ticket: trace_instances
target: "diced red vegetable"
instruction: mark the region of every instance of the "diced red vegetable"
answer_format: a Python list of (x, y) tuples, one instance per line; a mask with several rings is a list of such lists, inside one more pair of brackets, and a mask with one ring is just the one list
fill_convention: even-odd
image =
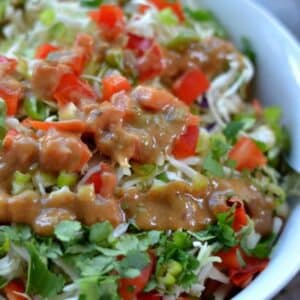
[(74, 74), (69, 73), (64, 75), (63, 75), (60, 80), (58, 86), (57, 86), (53, 95), (54, 99), (60, 104), (63, 105), (67, 103), (72, 102), (76, 104), (82, 99), (95, 99), (98, 97), (97, 96), (91, 87), (86, 83), (81, 80)]
[(81, 133), (87, 130), (86, 125), (83, 121), (79, 120), (71, 120), (55, 122), (45, 121), (39, 121), (28, 119), (23, 120), (23, 124), (27, 125), (37, 130), (42, 130), (46, 131), (52, 128), (54, 128), (58, 130), (72, 132), (77, 133)]
[(239, 231), (248, 223), (248, 219), (247, 215), (243, 202), (240, 200), (235, 198), (231, 198), (228, 202), (230, 203), (228, 204), (234, 204), (236, 205), (235, 210), (233, 222), (233, 227), (234, 231), (238, 232)]
[(237, 269), (230, 269), (228, 273), (229, 273), (230, 280), (234, 285), (239, 287), (242, 288), (246, 287), (252, 280), (255, 275), (261, 272), (266, 268), (268, 264), (268, 260), (266, 259), (259, 259), (252, 257), (248, 257), (245, 259), (247, 264), (246, 267)]
[(172, 153), (177, 159), (181, 159), (186, 158), (195, 154), (198, 139), (199, 135), (199, 130), (198, 126), (188, 126), (183, 134), (176, 140), (174, 144)]
[[(183, 8), (179, 0), (169, 1), (171, 0), (149, 0), (149, 2), (150, 2), (158, 8), (156, 9), (162, 10), (168, 8), (172, 10), (176, 15), (180, 21), (184, 21), (185, 19)], [(150, 7), (147, 5), (142, 5), (139, 7), (139, 11), (142, 13), (144, 13)]]
[(125, 28), (125, 18), (124, 14), (122, 10), (118, 5), (114, 4), (102, 4), (98, 10), (90, 12), (89, 15), (94, 22), (98, 25), (104, 38), (108, 40), (114, 40), (120, 36), (124, 32)]
[(232, 269), (238, 269), (241, 267), (237, 256), (237, 251), (240, 249), (237, 247), (232, 247), (232, 248), (218, 252), (216, 255), (220, 257), (222, 260), (222, 262), (218, 264), (222, 269), (227, 269), (225, 270)]
[(160, 47), (157, 43), (154, 42), (151, 47), (146, 51), (144, 55), (139, 58), (137, 62), (137, 66), (139, 78), (140, 81), (144, 81), (152, 79), (160, 75), (164, 68), (163, 57), (163, 53)]
[(152, 46), (154, 42), (154, 40), (140, 36), (130, 33), (128, 33), (128, 40), (126, 46), (126, 48), (131, 50), (139, 57), (145, 54)]
[(247, 137), (243, 136), (244, 137), (240, 137), (236, 144), (234, 146), (229, 153), (229, 158), (232, 160), (236, 161), (237, 165), (236, 164), (236, 169), (240, 171), (247, 169), (252, 170), (258, 167), (260, 167), (266, 164), (267, 160), (263, 153), (255, 143), (253, 140)]
[(102, 81), (102, 92), (103, 100), (109, 100), (112, 96), (112, 95), (121, 91), (128, 91), (131, 89), (131, 85), (129, 81), (124, 77), (120, 75), (113, 75), (105, 77)]
[(88, 58), (92, 55), (93, 51), (94, 44), (94, 40), (92, 36), (88, 34), (84, 33), (79, 33), (76, 37), (75, 43), (74, 46), (76, 48), (80, 48), (84, 50), (84, 53), (87, 58)]
[(88, 177), (87, 183), (93, 184), (94, 185), (94, 189), (96, 194), (100, 194), (105, 197), (108, 197), (112, 195), (116, 185), (117, 181), (116, 175), (112, 172), (111, 168), (108, 164), (102, 163), (100, 165), (100, 171), (95, 173), (89, 178)]
[(3, 290), (5, 295), (8, 300), (24, 300), (29, 299), (25, 296), (27, 295), (19, 295), (25, 293), (25, 287), (22, 281), (18, 280), (12, 280), (5, 286)]
[(55, 52), (59, 50), (60, 48), (51, 44), (47, 43), (40, 45), (36, 50), (35, 54), (35, 58), (38, 59), (46, 59), (51, 52)]
[(17, 64), (17, 60), (12, 58), (8, 58), (4, 56), (0, 55), (0, 74), (10, 74), (16, 70)]
[(19, 88), (15, 89), (13, 89), (13, 86), (5, 85), (0, 84), (0, 97), (5, 101), (7, 109), (7, 115), (12, 116), (14, 116), (17, 112), (20, 99), (21, 101), (22, 96), (22, 92)]
[(198, 97), (208, 90), (210, 83), (209, 81), (203, 72), (199, 69), (190, 69), (178, 79), (176, 81), (173, 86), (173, 91), (176, 96), (188, 105), (191, 105), (194, 101)]
[(119, 284), (119, 293), (122, 299), (123, 300), (131, 300), (135, 298), (145, 287), (149, 281), (154, 265), (154, 259), (152, 259), (148, 266), (145, 267), (141, 272), (141, 273), (138, 277), (132, 278), (121, 278)]
[(2, 145), (4, 150), (8, 150), (11, 149), (11, 148), (13, 144), (14, 139), (17, 135), (19, 133), (15, 130), (13, 129), (9, 129), (11, 130), (8, 130), (3, 140)]

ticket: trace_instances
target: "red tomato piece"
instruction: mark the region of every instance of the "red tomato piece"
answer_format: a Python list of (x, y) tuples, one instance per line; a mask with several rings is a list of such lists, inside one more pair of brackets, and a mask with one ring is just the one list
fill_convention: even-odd
[(190, 69), (178, 79), (175, 82), (173, 86), (173, 91), (174, 93), (177, 97), (188, 105), (191, 105), (197, 97), (198, 97), (208, 90), (210, 83), (209, 81), (203, 72), (199, 69)]
[[(184, 12), (182, 6), (178, 0), (177, 1), (161, 0), (149, 0), (149, 2), (150, 2), (158, 8), (156, 9), (162, 10), (167, 8), (171, 9), (181, 22), (185, 20)], [(139, 7), (139, 11), (143, 13), (144, 12), (148, 9), (149, 9), (149, 6), (147, 5), (142, 5)]]
[(255, 143), (253, 140), (247, 137), (243, 136), (244, 137), (240, 137), (236, 144), (234, 146), (229, 153), (229, 158), (232, 160), (236, 161), (237, 165), (236, 164), (236, 169), (240, 171), (247, 169), (252, 170), (258, 167), (260, 167), (266, 164), (267, 160), (263, 153)]
[(22, 281), (18, 280), (11, 280), (4, 288), (4, 293), (7, 299), (10, 300), (20, 300), (29, 299), (25, 296), (19, 294), (25, 293), (25, 287)]
[(244, 204), (241, 200), (235, 198), (231, 198), (228, 202), (228, 203), (233, 205), (234, 204), (236, 205), (233, 222), (233, 228), (235, 232), (237, 232), (241, 230), (248, 222), (247, 214), (245, 209)]
[(36, 50), (35, 55), (36, 60), (37, 59), (46, 59), (51, 52), (55, 52), (59, 50), (60, 48), (56, 46), (52, 45), (48, 43), (40, 45)]
[(86, 98), (91, 99), (95, 99), (98, 97), (97, 96), (91, 87), (86, 83), (82, 81), (74, 74), (69, 73), (62, 76), (57, 87), (56, 88), (53, 95), (54, 99), (60, 104), (65, 104), (70, 102), (77, 103), (82, 99)]
[(239, 269), (240, 267), (240, 263), (239, 263), (237, 255), (238, 247), (233, 247), (225, 251), (221, 251), (216, 254), (218, 256), (222, 259), (222, 262), (218, 264), (222, 269)]
[(131, 50), (139, 57), (145, 54), (152, 46), (154, 42), (154, 40), (136, 35), (131, 33), (129, 33), (128, 36), (128, 40), (126, 46), (126, 48)]
[(119, 293), (122, 299), (123, 300), (131, 300), (135, 298), (137, 294), (139, 294), (145, 287), (149, 281), (151, 275), (154, 267), (154, 259), (152, 259), (148, 266), (145, 267), (141, 272), (141, 273), (138, 277), (132, 278), (124, 278), (120, 279), (119, 286)]
[(0, 55), (0, 73), (3, 74), (10, 74), (16, 70), (17, 64), (17, 60), (16, 60), (12, 58), (8, 58), (4, 56)]
[(105, 164), (106, 163), (101, 163), (100, 166), (100, 171), (93, 174), (86, 182), (94, 185), (94, 189), (96, 194), (100, 194), (105, 197), (111, 196), (112, 195), (117, 182), (117, 180), (116, 176), (112, 171), (109, 165)]
[(249, 284), (252, 280), (255, 275), (261, 272), (266, 268), (268, 264), (268, 260), (266, 259), (259, 259), (252, 257), (246, 257), (245, 260), (247, 264), (245, 268), (234, 269), (230, 269), (228, 273), (229, 273), (230, 281), (235, 285), (239, 287), (243, 288)]
[(124, 77), (120, 75), (112, 75), (105, 77), (102, 81), (102, 92), (103, 100), (109, 100), (112, 96), (112, 95), (121, 91), (129, 91), (131, 88), (130, 82)]
[(76, 48), (80, 48), (84, 50), (84, 53), (87, 58), (88, 58), (92, 55), (93, 51), (94, 44), (94, 40), (92, 36), (88, 34), (84, 33), (79, 33), (76, 37), (75, 43), (74, 46)]
[(163, 53), (161, 49), (158, 44), (154, 42), (151, 48), (147, 51), (146, 51), (144, 55), (138, 59), (137, 66), (140, 81), (144, 81), (152, 79), (160, 75), (164, 68), (163, 57)]
[(3, 140), (2, 145), (4, 150), (8, 150), (11, 149), (11, 148), (13, 144), (14, 139), (18, 134), (18, 132), (16, 130), (12, 129), (10, 129), (6, 134)]
[(172, 153), (177, 159), (181, 159), (186, 158), (195, 154), (198, 139), (199, 135), (199, 130), (198, 126), (188, 126), (183, 134), (176, 140), (174, 144)]
[(157, 293), (153, 292), (149, 292), (151, 293), (141, 293), (137, 295), (137, 300), (161, 300), (162, 298), (162, 296)]
[(0, 85), (0, 97), (5, 101), (7, 109), (7, 113), (9, 116), (13, 116), (17, 113), (19, 101), (20, 101), (22, 97), (22, 93), (21, 90), (18, 89), (14, 90), (9, 87), (10, 86)]
[(120, 36), (124, 32), (125, 28), (125, 18), (124, 14), (122, 10), (118, 5), (114, 4), (102, 4), (97, 11), (93, 11), (88, 14), (94, 22), (98, 25), (104, 38), (108, 40), (114, 40)]

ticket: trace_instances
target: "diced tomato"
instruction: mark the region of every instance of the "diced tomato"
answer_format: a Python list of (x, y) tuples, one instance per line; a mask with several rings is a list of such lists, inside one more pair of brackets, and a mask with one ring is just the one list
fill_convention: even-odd
[(138, 277), (132, 278), (121, 278), (119, 284), (119, 293), (122, 299), (123, 300), (131, 300), (135, 298), (145, 287), (149, 281), (151, 275), (154, 267), (154, 260), (152, 257), (152, 259), (148, 266), (145, 267), (141, 272), (141, 273)]
[(125, 18), (124, 14), (122, 10), (118, 5), (114, 4), (102, 4), (98, 10), (90, 12), (89, 15), (94, 22), (98, 25), (104, 38), (108, 40), (114, 40), (120, 36), (124, 32), (125, 28)]
[(8, 150), (11, 149), (11, 148), (13, 144), (14, 139), (18, 134), (18, 132), (16, 130), (12, 129), (10, 129), (6, 134), (3, 140), (2, 145), (4, 150)]
[(154, 40), (136, 35), (131, 33), (128, 33), (128, 40), (126, 46), (126, 48), (131, 50), (139, 57), (145, 54), (152, 46), (154, 42)]
[(80, 48), (84, 50), (84, 53), (87, 58), (88, 58), (92, 55), (93, 51), (94, 44), (94, 40), (92, 36), (88, 34), (84, 33), (79, 33), (76, 37), (75, 43), (74, 46), (76, 48)]
[(164, 68), (163, 57), (163, 53), (160, 47), (157, 43), (154, 42), (151, 47), (148, 51), (146, 51), (144, 55), (138, 59), (137, 63), (137, 67), (140, 81), (144, 81), (152, 79), (160, 75)]
[(42, 130), (46, 131), (52, 128), (54, 128), (61, 131), (65, 131), (77, 133), (81, 133), (87, 130), (86, 124), (83, 121), (74, 119), (74, 120), (61, 121), (57, 122), (45, 121), (38, 121), (29, 119), (25, 119), (23, 122), (24, 125), (28, 125), (33, 128), (37, 130)]
[(243, 203), (241, 200), (235, 198), (231, 198), (228, 202), (230, 203), (228, 204), (234, 204), (236, 205), (235, 210), (233, 222), (233, 228), (235, 232), (237, 232), (241, 230), (248, 222), (247, 214)]
[(100, 194), (105, 197), (111, 196), (112, 195), (116, 185), (117, 181), (116, 175), (111, 170), (110, 166), (104, 163), (100, 163), (100, 171), (95, 173), (89, 178), (88, 177), (87, 183), (93, 184), (94, 185), (94, 189), (96, 194)]
[(174, 93), (177, 97), (188, 105), (191, 105), (194, 101), (198, 97), (208, 90), (210, 83), (209, 81), (203, 72), (199, 69), (190, 69), (178, 79), (176, 81), (173, 86), (173, 91)]
[[(180, 21), (184, 21), (185, 19), (184, 12), (179, 0), (172, 1), (168, 0), (149, 0), (149, 2), (150, 2), (158, 8), (156, 9), (162, 10), (168, 8), (170, 8), (176, 15)], [(149, 9), (149, 6), (147, 5), (142, 5), (139, 7), (139, 11), (143, 13), (148, 9)]]
[(198, 139), (199, 135), (199, 130), (198, 126), (188, 126), (183, 134), (176, 140), (174, 144), (172, 153), (177, 159), (181, 159), (186, 158), (195, 154)]
[(60, 80), (58, 86), (57, 86), (53, 95), (54, 99), (60, 104), (62, 104), (62, 105), (67, 103), (72, 102), (76, 104), (82, 99), (95, 99), (98, 97), (97, 96), (90, 86), (86, 83), (81, 80), (74, 74), (69, 73), (64, 75), (63, 75)]
[(10, 74), (16, 70), (17, 64), (17, 60), (12, 58), (8, 58), (4, 56), (0, 55), (0, 74)]
[(8, 86), (3, 85), (0, 85), (0, 97), (5, 101), (7, 109), (7, 113), (9, 116), (13, 116), (17, 113), (19, 102), (20, 101), (22, 97), (22, 93), (20, 89), (13, 89)]
[(216, 254), (218, 256), (222, 259), (222, 262), (218, 264), (222, 269), (238, 269), (241, 267), (239, 261), (238, 262), (237, 252), (239, 248), (237, 247), (233, 247), (227, 250), (221, 251)]
[(155, 292), (151, 292), (147, 293), (141, 293), (137, 295), (137, 300), (161, 300), (162, 298), (162, 296)]
[(244, 137), (240, 137), (236, 144), (234, 146), (229, 153), (229, 158), (232, 160), (236, 161), (237, 165), (236, 164), (236, 169), (240, 171), (247, 169), (252, 170), (258, 167), (260, 167), (266, 164), (267, 160), (263, 153), (255, 143), (253, 140), (247, 137), (243, 136)]
[(24, 300), (29, 298), (20, 294), (26, 293), (25, 292), (25, 287), (22, 281), (18, 280), (12, 280), (5, 286), (3, 290), (5, 295), (8, 300)]
[(236, 286), (243, 288), (249, 284), (252, 280), (255, 275), (261, 272), (266, 268), (268, 264), (268, 260), (266, 259), (259, 259), (252, 257), (246, 257), (245, 260), (247, 264), (246, 267), (237, 269), (230, 269), (228, 273), (229, 273), (230, 281)]
[(130, 82), (124, 77), (120, 75), (112, 75), (105, 77), (102, 81), (102, 92), (103, 100), (109, 100), (112, 96), (112, 95), (121, 91), (129, 91), (131, 88)]
[(35, 54), (35, 58), (38, 59), (46, 59), (51, 52), (55, 52), (59, 50), (60, 48), (51, 44), (47, 43), (40, 45), (36, 50)]

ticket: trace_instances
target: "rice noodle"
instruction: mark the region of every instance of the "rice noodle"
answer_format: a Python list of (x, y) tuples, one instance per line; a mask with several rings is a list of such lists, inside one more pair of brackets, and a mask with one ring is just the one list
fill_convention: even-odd
[(187, 176), (192, 179), (196, 176), (197, 176), (198, 173), (183, 162), (175, 159), (175, 158), (171, 156), (167, 156), (167, 159), (172, 166), (179, 170)]

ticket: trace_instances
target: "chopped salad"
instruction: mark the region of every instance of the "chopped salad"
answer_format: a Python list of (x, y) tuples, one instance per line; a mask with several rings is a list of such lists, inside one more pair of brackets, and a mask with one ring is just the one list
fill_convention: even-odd
[(264, 107), (251, 94), (256, 58), (249, 40), (243, 38), (239, 49), (230, 42), (228, 34), (211, 11), (177, 0), (124, 0), (114, 1), (92, 0), (69, 1), (23, 0), (2, 0), (0, 6), (0, 299), (103, 300), (149, 300), (228, 299), (245, 287), (267, 267), (272, 250), (288, 214), (285, 187), (291, 188), (287, 175), (289, 171), (283, 160), (283, 154), (288, 148), (288, 139), (285, 129), (280, 125), (281, 111), (278, 107)]

